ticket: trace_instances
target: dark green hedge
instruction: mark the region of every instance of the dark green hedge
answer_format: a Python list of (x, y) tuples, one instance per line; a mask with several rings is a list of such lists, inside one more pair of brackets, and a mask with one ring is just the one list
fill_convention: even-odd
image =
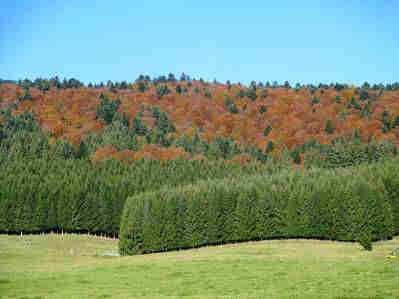
[(383, 164), (383, 167), (380, 167), (379, 164), (369, 166), (368, 172), (372, 175), (372, 179), (377, 180), (381, 180), (385, 187), (386, 193), (387, 191), (387, 196), (390, 201), (393, 215), (394, 215), (394, 226), (395, 234), (399, 236), (399, 160), (397, 158), (391, 162), (387, 162)]
[(228, 164), (221, 162), (191, 161), (176, 160), (167, 162), (151, 161), (138, 161), (130, 166), (116, 161), (107, 161), (94, 166), (87, 160), (72, 159), (68, 160), (39, 158), (2, 159), (0, 154), (0, 232), (14, 233), (25, 232), (68, 231), (80, 232), (103, 233), (111, 235), (117, 235), (119, 231), (120, 218), (126, 198), (131, 195), (150, 190), (156, 190), (164, 186), (176, 187), (180, 184), (192, 183), (200, 179), (211, 178), (221, 178), (236, 175), (244, 175), (264, 171), (266, 166), (257, 164), (245, 166)]
[[(310, 238), (354, 241), (367, 234), (371, 239), (376, 240), (391, 238), (397, 230), (397, 216), (399, 180), (388, 178), (394, 170), (399, 171), (397, 160), (393, 162), (362, 166), (356, 168), (329, 170), (285, 171), (268, 176), (262, 175), (249, 176), (233, 179), (207, 181), (183, 187), (140, 194), (127, 200), (121, 222), (119, 247), (121, 254), (137, 254), (195, 247), (212, 244), (274, 238)], [(391, 197), (395, 191), (395, 197)], [(378, 177), (384, 175), (388, 177)]]

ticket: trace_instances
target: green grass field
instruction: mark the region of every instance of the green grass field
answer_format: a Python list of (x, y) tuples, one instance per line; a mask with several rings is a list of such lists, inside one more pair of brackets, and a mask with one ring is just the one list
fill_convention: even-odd
[(175, 298), (183, 297), (196, 298), (399, 298), (399, 258), (387, 258), (393, 250), (399, 248), (399, 238), (389, 241), (376, 243), (372, 252), (363, 251), (358, 244), (324, 241), (302, 240), (278, 240), (246, 243), (203, 248), (183, 251), (126, 257), (114, 256), (117, 251), (117, 241), (79, 235), (68, 234), (63, 236), (59, 235), (27, 236), (0, 236), (0, 297), (5, 298)]

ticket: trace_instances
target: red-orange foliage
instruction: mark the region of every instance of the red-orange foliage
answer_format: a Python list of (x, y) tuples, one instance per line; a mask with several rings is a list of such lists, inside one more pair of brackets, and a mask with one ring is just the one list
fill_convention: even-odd
[(107, 145), (98, 149), (90, 156), (90, 160), (93, 162), (97, 162), (109, 159), (113, 157), (118, 153), (118, 152), (117, 148), (111, 145)]
[[(285, 147), (291, 148), (304, 143), (311, 138), (325, 144), (339, 136), (350, 136), (357, 128), (365, 139), (373, 138), (390, 140), (399, 145), (399, 128), (395, 128), (388, 132), (382, 132), (381, 115), (384, 110), (388, 110), (393, 119), (399, 116), (399, 91), (384, 91), (382, 95), (378, 95), (378, 91), (369, 90), (370, 96), (378, 99), (371, 102), (371, 116), (362, 118), (359, 110), (347, 107), (353, 97), (358, 98), (355, 87), (339, 91), (332, 89), (317, 90), (313, 95), (308, 89), (302, 88), (298, 90), (283, 88), (269, 88), (266, 92), (257, 90), (258, 98), (254, 101), (236, 96), (239, 91), (246, 88), (235, 84), (229, 90), (225, 84), (210, 84), (204, 85), (198, 81), (193, 81), (191, 87), (185, 82), (180, 82), (181, 86), (189, 90), (181, 95), (175, 92), (175, 83), (168, 83), (171, 93), (159, 99), (153, 86), (144, 93), (134, 90), (119, 90), (115, 93), (109, 92), (106, 88), (100, 89), (83, 88), (77, 89), (51, 89), (45, 93), (35, 88), (30, 89), (32, 100), (18, 102), (17, 113), (27, 110), (34, 112), (38, 119), (40, 126), (54, 138), (65, 138), (76, 144), (88, 133), (99, 132), (104, 128), (104, 123), (96, 118), (96, 111), (101, 93), (121, 100), (119, 111), (125, 113), (131, 121), (139, 111), (143, 111), (143, 106), (158, 106), (169, 115), (176, 128), (176, 136), (183, 134), (191, 136), (197, 131), (204, 140), (210, 141), (219, 136), (234, 138), (239, 144), (252, 145), (264, 150), (268, 141), (273, 140), (277, 153)], [(178, 148), (163, 149), (152, 145), (147, 145), (137, 152), (122, 152), (116, 156), (123, 160), (143, 158), (170, 159), (177, 157), (187, 158), (183, 150)], [(0, 84), (0, 108), (16, 101), (24, 91), (15, 84)], [(116, 153), (108, 148), (102, 148), (93, 154), (94, 161)], [(236, 114), (230, 113), (225, 106), (226, 95), (232, 100), (240, 111)], [(142, 120), (149, 127), (154, 127), (154, 120), (149, 113), (144, 112)], [(336, 126), (333, 134), (326, 134), (325, 126), (328, 119)], [(273, 130), (266, 136), (262, 135), (266, 126), (271, 126)], [(205, 89), (210, 90), (211, 98), (205, 96)], [(310, 103), (313, 97), (320, 99), (318, 103)], [(341, 102), (335, 101), (336, 96), (340, 96)], [(365, 107), (365, 102), (360, 101), (361, 107)]]
[(183, 148), (177, 147), (175, 147), (163, 148), (153, 144), (146, 144), (138, 151), (134, 153), (134, 159), (137, 160), (141, 159), (154, 160), (161, 160), (163, 161), (179, 159), (188, 159), (189, 157), (188, 153), (185, 152)]

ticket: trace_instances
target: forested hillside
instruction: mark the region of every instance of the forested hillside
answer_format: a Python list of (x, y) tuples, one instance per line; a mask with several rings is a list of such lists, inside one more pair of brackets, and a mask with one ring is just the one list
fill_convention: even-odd
[[(156, 205), (158, 198), (180, 196), (174, 191), (165, 194), (163, 190), (187, 190), (193, 197), (192, 203), (201, 202), (199, 193), (210, 188), (215, 191), (209, 197), (215, 209), (199, 211), (211, 213), (201, 218), (204, 222), (221, 208), (226, 221), (231, 221), (228, 211), (247, 207), (241, 200), (250, 200), (242, 190), (265, 178), (263, 189), (270, 187), (267, 178), (282, 171), (304, 171), (309, 168), (333, 169), (389, 160), (395, 166), (399, 136), (399, 84), (354, 87), (342, 84), (295, 86), (253, 82), (248, 87), (241, 84), (210, 82), (192, 79), (184, 74), (178, 80), (172, 74), (151, 79), (147, 76), (141, 76), (133, 82), (111, 82), (86, 85), (75, 79), (61, 80), (57, 78), (0, 82), (0, 232), (15, 233), (23, 232), (66, 231), (101, 233), (116, 236), (119, 232), (121, 215), (127, 198), (132, 197), (125, 212), (127, 237), (132, 236), (129, 215), (141, 211), (137, 206), (143, 199)], [(147, 245), (134, 251), (128, 244), (126, 252), (156, 251), (221, 242), (259, 238), (304, 236), (343, 239), (353, 239), (357, 233), (351, 233), (349, 238), (343, 233), (313, 231), (296, 234), (280, 225), (279, 233), (263, 233), (230, 232), (223, 236), (208, 236), (206, 231), (199, 230), (205, 237), (199, 241), (187, 242), (176, 237), (171, 244)], [(371, 220), (381, 223), (382, 230), (368, 233), (371, 239), (389, 238), (396, 232), (397, 194), (379, 189), (375, 194), (386, 203), (375, 202), (381, 213)], [(346, 192), (353, 194), (354, 206), (363, 214), (366, 202), (358, 201), (358, 188), (366, 188), (366, 192), (375, 192), (372, 179), (365, 183), (356, 181), (348, 185), (349, 191), (333, 189), (331, 198), (336, 199)], [(320, 172), (327, 182), (330, 176), (340, 177), (339, 182), (347, 180), (340, 170), (334, 172)], [(304, 210), (303, 204), (313, 203), (314, 198), (307, 198), (290, 208)], [(382, 185), (388, 190), (394, 190), (398, 183), (387, 179)], [(228, 196), (233, 206), (223, 207), (222, 199)], [(311, 189), (318, 185), (318, 181), (304, 182)], [(358, 229), (361, 217), (349, 221)], [(281, 206), (276, 210), (284, 214), (293, 212)], [(292, 189), (302, 190), (302, 184), (293, 184)], [(182, 198), (176, 202), (183, 207), (187, 202)], [(345, 213), (346, 209), (337, 205), (338, 212)], [(155, 199), (149, 198), (147, 194), (156, 194)], [(178, 231), (180, 223), (172, 223)], [(198, 211), (193, 207), (194, 217)], [(193, 186), (180, 189), (189, 184)]]
[(399, 146), (399, 84), (377, 85), (371, 86), (367, 83), (357, 87), (341, 84), (299, 85), (292, 86), (288, 84), (253, 82), (248, 86), (228, 82), (224, 84), (216, 82), (211, 83), (193, 79), (184, 74), (177, 80), (173, 74), (152, 79), (147, 76), (141, 76), (133, 82), (111, 82), (85, 85), (76, 79), (60, 80), (56, 77), (51, 79), (26, 80), (17, 82), (4, 81), (0, 86), (0, 106), (3, 112), (2, 120), (3, 126), (7, 115), (18, 115), (27, 111), (34, 117), (43, 133), (49, 136), (50, 144), (60, 143), (64, 153), (79, 156), (88, 155), (92, 161), (104, 160), (111, 157), (125, 161), (149, 158), (164, 160), (177, 158), (190, 159), (208, 159), (221, 158), (240, 161), (257, 160), (264, 161), (267, 156), (279, 156), (286, 150), (290, 151), (296, 163), (303, 163), (305, 149), (318, 147), (345, 139), (357, 138), (367, 143), (373, 140), (386, 141)]

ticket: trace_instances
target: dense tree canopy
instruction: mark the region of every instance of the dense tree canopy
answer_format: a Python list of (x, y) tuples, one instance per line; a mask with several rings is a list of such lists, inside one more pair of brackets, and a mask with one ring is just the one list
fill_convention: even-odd
[[(87, 86), (75, 79), (44, 79), (0, 82), (0, 220), (0, 231), (7, 232), (61, 230), (118, 233), (120, 216), (126, 198), (144, 191), (154, 191), (166, 186), (175, 187), (203, 180), (223, 179), (258, 174), (268, 175), (284, 168), (314, 168), (333, 169), (386, 160), (396, 155), (399, 142), (399, 84), (371, 86), (366, 83), (360, 88), (343, 84), (297, 85), (293, 88), (288, 84), (253, 82), (248, 86), (229, 82), (225, 84), (193, 79), (183, 73), (178, 81), (173, 74), (154, 78), (142, 74), (135, 82), (121, 82), (91, 83)], [(384, 185), (395, 198), (397, 182), (386, 179)], [(247, 234), (245, 225), (239, 227), (237, 240), (245, 240)], [(246, 212), (245, 201), (236, 201), (244, 206), (237, 207), (237, 213)]]
[[(365, 142), (376, 140), (388, 141), (398, 146), (399, 142), (399, 83), (372, 85), (366, 82), (360, 87), (337, 83), (331, 84), (307, 85), (296, 84), (294, 88), (287, 82), (283, 84), (253, 81), (249, 86), (228, 82), (224, 84), (216, 82), (211, 83), (191, 78), (183, 73), (180, 77), (173, 74), (151, 78), (146, 75), (141, 75), (133, 82), (90, 83), (87, 87), (77, 79), (41, 78), (32, 81), (27, 79), (16, 82), (2, 80), (0, 86), (0, 109), (11, 109), (13, 114), (18, 114), (28, 111), (34, 114), (41, 130), (52, 138), (67, 141), (77, 148), (81, 142), (110, 131), (115, 125), (107, 129), (117, 118), (126, 124), (128, 133), (124, 135), (128, 139), (134, 134), (137, 145), (133, 149), (138, 150), (145, 143), (156, 144), (162, 147), (169, 147), (178, 143), (182, 136), (186, 137), (185, 148), (194, 135), (209, 146), (220, 138), (226, 138), (233, 141), (241, 154), (249, 147), (259, 149), (265, 154), (266, 147), (274, 155), (280, 155), (286, 150), (291, 151), (311, 140), (315, 140), (320, 144), (330, 144), (338, 138), (351, 136), (355, 133)], [(127, 146), (115, 145), (118, 150)]]

